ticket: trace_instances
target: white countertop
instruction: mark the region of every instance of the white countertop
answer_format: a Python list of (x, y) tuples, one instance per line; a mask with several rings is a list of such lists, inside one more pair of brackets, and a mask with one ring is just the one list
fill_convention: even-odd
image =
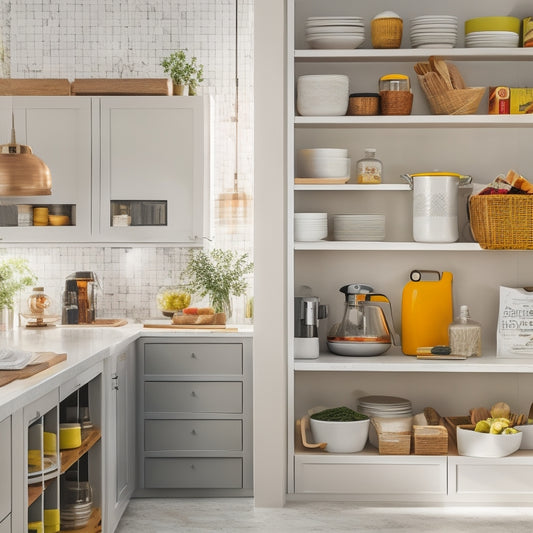
[(36, 400), (54, 388), (107, 358), (122, 351), (131, 343), (142, 337), (240, 337), (251, 337), (254, 329), (250, 326), (234, 326), (238, 331), (157, 328), (145, 328), (138, 322), (119, 327), (86, 327), (80, 326), (33, 328), (15, 328), (12, 332), (0, 332), (0, 344), (6, 347), (35, 352), (46, 352), (67, 353), (67, 360), (26, 379), (16, 380), (0, 388), (0, 421), (8, 415), (32, 401)]

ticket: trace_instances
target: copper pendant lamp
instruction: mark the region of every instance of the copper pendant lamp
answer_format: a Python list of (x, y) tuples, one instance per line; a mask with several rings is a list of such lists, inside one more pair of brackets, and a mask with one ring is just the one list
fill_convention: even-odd
[(51, 176), (49, 168), (41, 159), (34, 155), (30, 146), (17, 144), (16, 140), (14, 124), (14, 118), (12, 113), (11, 143), (0, 145), (0, 196), (26, 196), (51, 195)]

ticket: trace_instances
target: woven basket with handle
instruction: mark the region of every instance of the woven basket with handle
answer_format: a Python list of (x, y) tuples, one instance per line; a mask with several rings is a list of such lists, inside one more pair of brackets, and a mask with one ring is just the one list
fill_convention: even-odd
[(494, 194), (496, 195), (477, 195), (471, 196), (469, 201), (470, 223), (474, 239), (485, 249), (513, 249), (520, 250), (533, 249), (533, 195)]

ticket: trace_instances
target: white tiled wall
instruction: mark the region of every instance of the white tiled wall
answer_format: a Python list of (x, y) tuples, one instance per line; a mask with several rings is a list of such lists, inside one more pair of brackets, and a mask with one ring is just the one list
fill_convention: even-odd
[[(214, 165), (215, 172), (212, 189), (213, 221), (211, 246), (236, 249), (253, 255), (251, 208), (247, 220), (218, 220), (215, 212), (216, 198), (223, 193), (234, 191), (234, 174), (237, 167), (239, 189), (253, 196), (253, 0), (0, 0), (0, 76), (16, 78), (97, 78), (165, 77), (159, 64), (161, 58), (178, 49), (186, 49), (203, 64), (205, 81), (199, 91), (213, 95), (215, 104)], [(155, 295), (160, 286), (176, 282), (186, 259), (187, 250), (175, 248), (119, 248), (107, 247), (79, 248), (75, 247), (31, 248), (4, 249), (5, 254), (26, 257), (48, 294), (58, 301), (66, 275), (78, 270), (93, 270), (100, 275), (104, 288), (99, 307), (101, 316), (114, 317), (144, 318), (157, 315)], [(235, 103), (236, 43), (239, 85), (238, 130), (235, 126)], [(236, 161), (235, 137), (237, 130), (239, 140), (238, 161)], [(235, 33), (236, 7), (238, 7), (238, 40)], [(240, 301), (236, 303), (236, 316), (242, 314)], [(5, 141), (0, 131), (1, 143)]]

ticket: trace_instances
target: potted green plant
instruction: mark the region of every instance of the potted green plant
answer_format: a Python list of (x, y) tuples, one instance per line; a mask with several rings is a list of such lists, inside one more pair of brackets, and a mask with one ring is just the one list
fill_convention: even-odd
[(253, 271), (253, 263), (248, 260), (248, 253), (240, 254), (235, 251), (215, 248), (209, 251), (203, 250), (191, 250), (187, 264), (182, 274), (182, 279), (193, 293), (203, 297), (207, 296), (211, 305), (216, 312), (224, 312), (229, 319), (232, 313), (231, 297), (244, 295), (248, 285), (246, 275)]
[(26, 259), (13, 257), (5, 259), (0, 263), (0, 329), (11, 329), (13, 325), (13, 317), (16, 294), (25, 287), (35, 284), (37, 278), (29, 267)]
[(179, 95), (196, 94), (196, 89), (199, 83), (204, 82), (203, 73), (203, 65), (199, 64), (196, 57), (192, 56), (190, 60), (187, 57), (185, 50), (179, 50), (162, 59), (160, 63), (164, 71), (171, 79), (174, 85), (174, 93)]

